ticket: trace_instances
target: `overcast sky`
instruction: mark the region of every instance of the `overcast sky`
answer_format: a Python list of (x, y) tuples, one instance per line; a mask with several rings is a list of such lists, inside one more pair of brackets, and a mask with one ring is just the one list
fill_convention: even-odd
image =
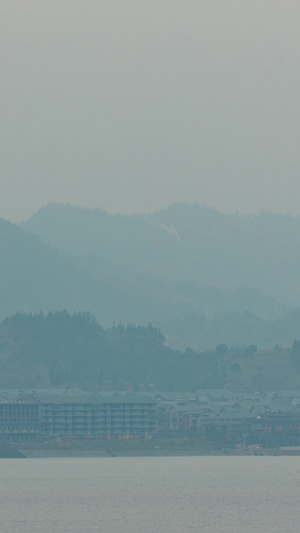
[(23, 220), (49, 201), (101, 207), (111, 212), (129, 213), (156, 210), (174, 202), (197, 202), (227, 212), (251, 213), (269, 210), (300, 215), (300, 104), (300, 0), (136, 0), (1, 0), (0, 15), (1, 44), (0, 51), (1, 152), (0, 197), (0, 216), (15, 221)]

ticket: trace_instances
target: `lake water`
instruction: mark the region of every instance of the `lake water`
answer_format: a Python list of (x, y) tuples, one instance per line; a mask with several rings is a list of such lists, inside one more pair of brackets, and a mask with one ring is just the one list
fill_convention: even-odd
[(0, 528), (2, 533), (103, 533), (161, 532), (240, 533), (256, 532), (269, 533), (297, 533), (300, 529), (300, 457), (187, 457), (147, 458), (114, 458), (0, 459)]

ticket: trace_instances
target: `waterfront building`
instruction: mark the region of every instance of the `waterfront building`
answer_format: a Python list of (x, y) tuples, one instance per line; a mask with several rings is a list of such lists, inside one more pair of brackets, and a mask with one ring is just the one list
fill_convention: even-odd
[(39, 401), (31, 395), (24, 395), (8, 393), (0, 395), (0, 441), (21, 440), (33, 440), (39, 438), (40, 432), (40, 420)]
[(0, 402), (0, 440), (14, 440), (37, 439), (43, 437), (72, 437), (121, 436), (125, 437), (134, 436), (152, 436), (157, 426), (156, 401), (150, 397), (146, 397), (138, 393), (90, 393), (68, 390), (64, 391), (63, 390), (42, 390), (24, 394), (17, 391), (2, 391)]

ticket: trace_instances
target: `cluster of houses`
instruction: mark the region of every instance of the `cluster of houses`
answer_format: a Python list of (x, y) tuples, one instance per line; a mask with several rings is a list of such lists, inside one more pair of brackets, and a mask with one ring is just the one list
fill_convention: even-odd
[(76, 390), (45, 389), (33, 391), (0, 390), (0, 441), (17, 440), (31, 440), (49, 437), (116, 437), (123, 438), (140, 436), (149, 437), (156, 433), (167, 435), (181, 434), (207, 436), (217, 433), (221, 435), (236, 431), (241, 435), (260, 435), (280, 432), (296, 438), (300, 438), (300, 391), (263, 391), (250, 393), (225, 390), (200, 390), (193, 393), (183, 392), (91, 392)]
[(265, 432), (287, 431), (291, 434), (300, 430), (300, 391), (276, 391), (240, 392), (227, 390), (209, 390), (200, 390), (194, 393), (183, 393), (175, 392), (157, 393), (154, 397), (157, 402), (158, 424), (160, 429), (170, 433), (175, 432), (183, 432), (206, 435), (213, 430), (221, 432), (230, 429), (237, 429), (244, 433), (258, 434)]

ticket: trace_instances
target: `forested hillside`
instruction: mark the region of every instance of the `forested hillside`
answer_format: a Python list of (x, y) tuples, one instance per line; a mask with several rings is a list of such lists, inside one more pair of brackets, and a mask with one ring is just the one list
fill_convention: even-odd
[[(5, 319), (0, 326), (0, 387), (34, 387), (79, 385), (84, 386), (91, 385), (96, 388), (100, 386), (110, 388), (139, 387), (143, 384), (146, 388), (153, 383), (160, 388), (192, 390), (202, 383), (209, 383), (213, 386), (224, 384), (224, 378), (219, 374), (216, 355), (212, 354), (202, 360), (199, 356), (191, 351), (187, 356), (180, 352), (172, 350), (164, 345), (164, 337), (160, 331), (152, 326), (119, 325), (106, 329), (102, 328), (89, 313), (70, 314), (66, 312), (56, 312), (45, 316), (41, 313), (36, 315), (19, 313), (9, 319)], [(206, 375), (202, 372), (205, 367)]]
[(299, 343), (295, 340), (292, 350), (278, 348), (267, 351), (260, 351), (253, 345), (233, 349), (222, 343), (213, 350), (200, 353), (190, 349), (183, 351), (173, 350), (165, 345), (165, 339), (160, 330), (152, 326), (116, 325), (105, 329), (88, 313), (69, 314), (67, 311), (46, 314), (40, 313), (35, 315), (19, 313), (0, 322), (0, 388), (30, 388), (78, 386), (84, 388), (116, 390), (195, 390), (199, 388), (216, 388), (231, 387), (243, 390), (277, 389), (295, 389), (300, 386), (300, 356)]

